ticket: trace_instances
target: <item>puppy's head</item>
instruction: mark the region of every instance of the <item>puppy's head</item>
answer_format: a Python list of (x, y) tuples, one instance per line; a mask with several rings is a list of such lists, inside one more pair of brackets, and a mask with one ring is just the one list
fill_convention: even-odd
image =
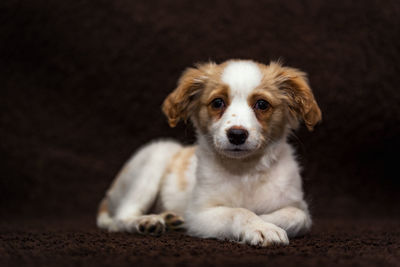
[(163, 104), (163, 110), (167, 117), (171, 127), (175, 126), (181, 119), (185, 121), (190, 118), (193, 122), (198, 132), (217, 153), (232, 158), (243, 158), (261, 151), (270, 144), (284, 137), (289, 131), (298, 127), (302, 120), (310, 131), (321, 119), (321, 113), (306, 79), (306, 74), (296, 69), (282, 66), (278, 63), (273, 62), (267, 65), (245, 60), (231, 60), (218, 65), (213, 63), (198, 64), (195, 68), (188, 68), (182, 75), (178, 83), (178, 87), (167, 97)]

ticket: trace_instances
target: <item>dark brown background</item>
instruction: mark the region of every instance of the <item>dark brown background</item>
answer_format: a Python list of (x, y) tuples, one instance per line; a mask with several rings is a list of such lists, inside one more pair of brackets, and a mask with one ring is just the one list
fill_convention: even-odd
[[(237, 264), (266, 262), (300, 264), (400, 264), (399, 245), (399, 189), (398, 160), (400, 125), (399, 59), (400, 5), (398, 1), (170, 1), (101, 0), (97, 1), (38, 1), (2, 1), (0, 7), (0, 206), (2, 243), (0, 253), (7, 263), (70, 264), (98, 265), (97, 258), (105, 265), (116, 264), (113, 257), (122, 265), (153, 263), (174, 264), (221, 265), (238, 256)], [(264, 63), (282, 58), (286, 64), (308, 72), (312, 88), (323, 113), (323, 122), (310, 134), (303, 127), (292, 140), (303, 168), (304, 186), (316, 224), (311, 236), (293, 241), (291, 247), (271, 249), (266, 255), (252, 248), (213, 241), (188, 238), (178, 234), (156, 239), (122, 235), (109, 235), (96, 230), (94, 224), (97, 205), (116, 172), (136, 148), (155, 138), (172, 137), (188, 144), (195, 140), (191, 126), (182, 125), (170, 130), (160, 109), (164, 97), (173, 89), (182, 71), (196, 62), (212, 60), (220, 62), (232, 58), (253, 59)], [(169, 258), (164, 246), (188, 247), (195, 246), (195, 252)], [(320, 250), (327, 247), (325, 241), (335, 249), (343, 245), (351, 251), (368, 251), (358, 255)], [(379, 245), (367, 245), (366, 240), (375, 240)], [(346, 243), (359, 240), (358, 246)], [(210, 260), (210, 250), (216, 254)], [(131, 245), (133, 250), (123, 250)], [(137, 256), (131, 251), (141, 251)], [(43, 252), (43, 245), (50, 249)]]

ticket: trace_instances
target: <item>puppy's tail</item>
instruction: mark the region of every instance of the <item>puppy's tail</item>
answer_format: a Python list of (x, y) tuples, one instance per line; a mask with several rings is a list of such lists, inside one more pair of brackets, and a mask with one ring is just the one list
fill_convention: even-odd
[(113, 219), (110, 215), (109, 213), (107, 197), (104, 197), (100, 203), (97, 216), (97, 225), (99, 228), (109, 230), (111, 226), (113, 223)]

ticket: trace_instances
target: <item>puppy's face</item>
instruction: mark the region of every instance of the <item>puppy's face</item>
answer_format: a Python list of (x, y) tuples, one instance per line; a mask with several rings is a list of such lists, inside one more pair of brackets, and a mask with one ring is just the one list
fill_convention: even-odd
[(203, 135), (216, 152), (230, 158), (244, 158), (261, 151), (271, 143), (282, 138), (287, 134), (288, 130), (297, 128), (299, 121), (303, 120), (310, 130), (321, 118), (321, 114), (305, 78), (305, 74), (295, 69), (284, 67), (276, 63), (265, 65), (251, 61), (237, 60), (231, 60), (218, 65), (213, 63), (203, 64), (186, 70), (179, 81), (177, 89), (168, 96), (163, 105), (163, 111), (167, 116), (172, 127), (181, 119), (191, 118), (199, 134)]

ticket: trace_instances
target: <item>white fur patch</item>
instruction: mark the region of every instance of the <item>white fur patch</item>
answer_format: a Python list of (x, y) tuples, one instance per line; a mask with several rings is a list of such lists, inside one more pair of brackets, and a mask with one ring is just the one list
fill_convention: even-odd
[(224, 70), (221, 78), (223, 82), (229, 85), (231, 90), (239, 92), (242, 92), (247, 95), (257, 86), (261, 83), (262, 74), (257, 64), (251, 61), (247, 61), (241, 60), (243, 61), (233, 61), (229, 63)]

